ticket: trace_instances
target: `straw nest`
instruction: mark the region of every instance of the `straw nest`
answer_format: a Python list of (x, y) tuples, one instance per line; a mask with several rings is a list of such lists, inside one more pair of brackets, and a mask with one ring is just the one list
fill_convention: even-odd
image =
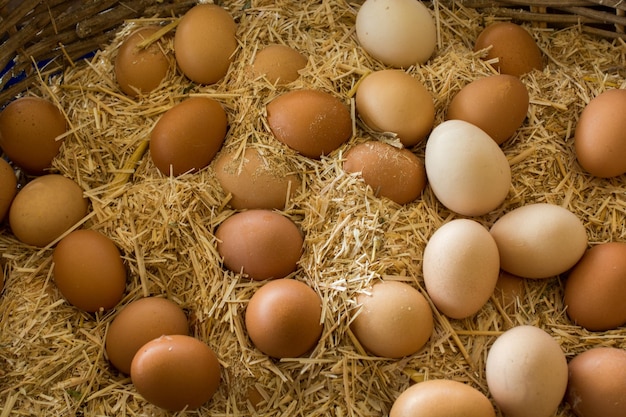
[[(273, 139), (265, 121), (265, 104), (284, 91), (308, 87), (331, 92), (354, 108), (354, 86), (364, 74), (384, 67), (364, 53), (355, 40), (354, 23), (359, 4), (338, 0), (307, 2), (280, 0), (237, 0), (224, 4), (238, 21), (239, 48), (227, 77), (213, 86), (195, 86), (174, 70), (158, 91), (136, 100), (120, 94), (113, 77), (112, 62), (122, 38), (138, 25), (171, 23), (171, 19), (129, 21), (121, 27), (117, 38), (86, 62), (70, 66), (62, 75), (42, 74), (40, 85), (28, 92), (50, 99), (62, 107), (72, 128), (52, 169), (78, 181), (91, 201), (91, 211), (79, 227), (96, 229), (112, 238), (121, 250), (129, 273), (126, 297), (115, 310), (90, 315), (70, 306), (55, 288), (51, 271), (51, 248), (36, 249), (19, 244), (5, 227), (0, 238), (6, 285), (0, 303), (0, 415), (158, 416), (168, 414), (142, 400), (130, 381), (108, 364), (103, 343), (108, 326), (121, 306), (147, 295), (165, 296), (180, 304), (188, 314), (192, 334), (212, 346), (222, 365), (222, 383), (214, 398), (200, 410), (177, 415), (385, 416), (397, 395), (415, 381), (444, 377), (466, 382), (487, 394), (484, 365), (488, 347), (503, 330), (522, 324), (538, 325), (554, 336), (569, 357), (595, 345), (626, 347), (626, 329), (592, 333), (573, 325), (564, 314), (561, 277), (525, 282), (526, 296), (508, 305), (495, 295), (475, 317), (451, 321), (435, 311), (435, 330), (428, 344), (418, 353), (398, 361), (370, 356), (360, 347), (348, 328), (356, 294), (378, 279), (405, 280), (422, 291), (421, 260), (426, 241), (441, 224), (457, 216), (440, 205), (428, 187), (416, 202), (402, 206), (375, 196), (358, 177), (342, 171), (342, 154), (354, 144), (367, 140), (393, 139), (367, 130), (355, 116), (354, 138), (335, 152), (317, 162), (298, 155)], [(247, 302), (260, 283), (222, 269), (215, 245), (214, 229), (233, 212), (211, 169), (170, 179), (160, 174), (145, 151), (151, 129), (162, 113), (187, 96), (210, 96), (224, 104), (231, 126), (223, 149), (256, 147), (264, 149), (278, 168), (301, 174), (304, 183), (283, 212), (298, 224), (305, 234), (304, 253), (293, 278), (309, 283), (323, 299), (324, 333), (310, 356), (276, 361), (253, 349), (242, 321)], [(582, 172), (573, 156), (573, 131), (581, 110), (592, 97), (609, 88), (625, 88), (626, 43), (592, 38), (573, 27), (563, 30), (533, 29), (532, 33), (548, 60), (545, 70), (522, 77), (532, 97), (527, 119), (513, 138), (501, 145), (512, 167), (513, 185), (505, 203), (496, 211), (475, 219), (488, 226), (504, 213), (526, 203), (547, 202), (563, 206), (577, 214), (585, 224), (591, 244), (613, 240), (626, 242), (626, 187), (622, 178), (596, 179)], [(494, 73), (492, 67), (472, 51), (473, 41), (490, 17), (459, 5), (436, 2), (431, 5), (438, 28), (438, 50), (425, 66), (407, 69), (433, 93), (439, 123), (452, 96), (471, 80)], [(308, 65), (297, 82), (276, 88), (261, 78), (251, 83), (245, 70), (260, 47), (272, 43), (285, 43), (308, 55)], [(248, 400), (248, 393), (255, 388), (262, 398), (256, 411)], [(573, 415), (564, 404), (557, 416)], [(413, 150), (422, 158), (424, 143)], [(165, 38), (165, 48), (172, 48), (171, 38)]]

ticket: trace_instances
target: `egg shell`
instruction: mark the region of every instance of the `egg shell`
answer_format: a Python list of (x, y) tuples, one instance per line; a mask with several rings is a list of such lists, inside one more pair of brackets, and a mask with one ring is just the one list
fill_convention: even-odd
[(209, 165), (220, 149), (225, 139), (228, 125), (227, 116), (221, 104), (214, 99), (203, 97), (188, 98), (172, 107), (164, 113), (155, 125), (150, 136), (150, 153), (152, 160), (162, 174), (175, 176), (197, 171)]
[(366, 125), (375, 131), (395, 133), (402, 144), (407, 147), (412, 147), (424, 140), (433, 127), (435, 116), (435, 108), (432, 95), (418, 79), (401, 70), (387, 69), (373, 72), (361, 80), (357, 87), (355, 103), (357, 112)]
[(370, 186), (376, 196), (385, 197), (399, 204), (405, 204), (415, 200), (420, 196), (426, 185), (426, 173), (422, 160), (409, 150), (404, 148), (398, 148), (382, 142), (374, 141), (369, 141), (355, 145), (346, 153), (343, 168), (349, 173), (358, 173), (365, 183)]
[(53, 266), (54, 281), (57, 287), (66, 300), (74, 306), (88, 312), (94, 312), (110, 310), (120, 302), (125, 292), (127, 272), (120, 251), (112, 240), (98, 231), (88, 229), (74, 230), (59, 241), (53, 252)]
[(564, 299), (567, 314), (574, 323), (592, 331), (600, 331), (613, 329), (626, 323), (626, 263), (626, 242), (608, 242), (598, 244), (588, 249), (569, 273), (565, 282)]
[(293, 221), (281, 214), (270, 210), (254, 209), (233, 214), (218, 226), (215, 235), (218, 241), (217, 248), (225, 267), (236, 273), (242, 272), (254, 280), (260, 280), (282, 278), (295, 271), (303, 249), (303, 237), (301, 231)]
[(553, 416), (564, 397), (568, 379), (568, 367), (566, 357), (557, 341), (541, 328), (529, 325), (512, 327), (498, 337), (488, 351), (485, 368), (488, 387), (492, 398), (506, 417), (549, 417)]
[(217, 156), (214, 166), (216, 178), (225, 192), (232, 195), (228, 203), (233, 209), (284, 209), (294, 195), (298, 193), (302, 183), (299, 175), (295, 173), (288, 163), (284, 158), (278, 158), (274, 155), (268, 155), (262, 150), (247, 146), (242, 155), (239, 150), (224, 152)]
[(292, 279), (277, 279), (266, 283), (255, 291), (246, 308), (245, 315), (245, 322), (246, 330), (254, 346), (266, 355), (277, 358), (299, 357), (313, 349), (321, 336), (323, 328), (321, 321), (321, 299), (313, 289), (303, 282)]
[(131, 380), (138, 393), (149, 402), (161, 408), (171, 411), (193, 410), (197, 409), (210, 400), (219, 387), (221, 376), (220, 364), (213, 350), (205, 343), (189, 335), (165, 335), (151, 341), (142, 346), (134, 357), (131, 366)]
[(257, 53), (250, 68), (252, 77), (257, 78), (263, 76), (272, 84), (281, 85), (289, 84), (299, 78), (300, 74), (299, 71), (305, 68), (307, 63), (307, 58), (295, 49), (283, 44), (273, 44), (267, 46)]
[(355, 25), (357, 39), (361, 46), (369, 55), (387, 65), (398, 68), (407, 68), (412, 65), (424, 64), (434, 53), (436, 46), (436, 26), (429, 9), (420, 1), (408, 0), (366, 0), (358, 10)]
[(389, 417), (449, 417), (453, 416), (474, 417), (496, 417), (495, 411), (489, 399), (477, 389), (467, 384), (453, 380), (443, 379), (435, 379), (417, 383), (404, 390), (395, 400), (390, 411)]
[(566, 399), (577, 417), (626, 417), (626, 350), (614, 347), (595, 347), (578, 354), (570, 361), (568, 366), (569, 372), (568, 385)]
[(550, 278), (565, 272), (575, 265), (585, 252), (588, 243), (586, 230), (580, 219), (573, 213), (565, 208), (550, 203), (535, 203), (518, 207), (501, 216), (491, 227), (490, 231), (498, 246), (501, 268), (508, 272), (521, 277), (535, 279)]
[(39, 97), (28, 96), (16, 99), (0, 112), (0, 147), (12, 162), (30, 174), (35, 175), (42, 175), (51, 165), (53, 160), (58, 154), (63, 142), (59, 137), (67, 132), (67, 122), (62, 112), (54, 104), (47, 100)]
[(328, 155), (352, 137), (352, 119), (349, 108), (340, 100), (329, 93), (318, 90), (304, 89), (290, 91), (275, 98), (267, 105), (267, 119), (271, 132), (277, 140), (307, 157), (317, 159), (324, 155)]
[(4, 159), (0, 158), (0, 221), (4, 220), (5, 217), (9, 211), (9, 209), (14, 198), (17, 193), (17, 177), (11, 165)]
[(237, 26), (231, 14), (223, 8), (214, 4), (198, 4), (187, 11), (181, 19), (176, 29), (174, 40), (175, 57), (178, 65), (187, 78), (196, 83), (208, 85), (213, 84), (224, 78), (228, 71), (237, 47), (236, 31)]
[(512, 136), (522, 125), (527, 115), (529, 104), (529, 96), (527, 88), (518, 77), (506, 74), (501, 74), (480, 78), (464, 86), (453, 98), (447, 108), (446, 119), (458, 119), (471, 123), (485, 131), (496, 143), (501, 144)]
[(524, 279), (515, 275), (509, 273), (505, 271), (501, 270), (496, 285), (494, 292), (495, 299), (500, 302), (502, 307), (506, 310), (513, 310), (518, 302), (522, 303), (526, 294), (526, 289)]
[(584, 170), (595, 176), (603, 178), (614, 177), (626, 173), (626, 161), (623, 157), (626, 152), (626, 101), (626, 89), (614, 89), (605, 91), (594, 98), (585, 106), (576, 125), (574, 140), (576, 156), (579, 163)]
[(349, 327), (362, 346), (367, 350), (377, 356), (392, 358), (399, 358), (417, 353), (427, 342), (433, 331), (433, 313), (427, 300), (419, 291), (407, 283), (396, 281), (386, 280), (375, 284), (365, 292), (359, 294), (356, 301), (359, 306)]
[(117, 82), (123, 92), (128, 95), (135, 97), (142, 93), (147, 93), (156, 89), (167, 75), (170, 65), (169, 61), (158, 41), (152, 43), (146, 47), (140, 48), (139, 44), (151, 37), (159, 30), (159, 27), (150, 26), (141, 28), (133, 32), (123, 41), (118, 50), (114, 63), (114, 70)]
[(477, 52), (490, 47), (483, 59), (488, 60), (497, 59), (496, 63), (492, 64), (495, 70), (503, 74), (513, 75), (518, 77), (535, 70), (543, 70), (543, 57), (540, 49), (531, 34), (523, 27), (511, 22), (497, 22), (491, 24), (483, 29), (475, 40), (474, 51)]
[(42, 247), (47, 246), (81, 220), (88, 212), (88, 201), (83, 195), (83, 190), (75, 181), (58, 174), (47, 174), (36, 178), (25, 185), (16, 195), (9, 210), (9, 224), (14, 235), (22, 242), (33, 246)]
[(126, 374), (130, 374), (132, 360), (141, 347), (150, 341), (164, 335), (172, 335), (177, 334), (188, 335), (189, 329), (187, 318), (183, 310), (174, 302), (168, 299), (159, 297), (147, 297), (133, 301), (127, 305), (115, 316), (108, 329), (105, 342), (105, 348), (108, 359), (118, 370)]
[(497, 246), (489, 232), (484, 226), (474, 220), (466, 219), (453, 219), (438, 228), (428, 241), (424, 250), (423, 259), (423, 276), (426, 289), (432, 301), (439, 311), (451, 318), (460, 319), (468, 317), (479, 311), (486, 303), (493, 293), (499, 276), (499, 258)]
[(487, 133), (470, 123), (460, 120), (448, 120), (436, 126), (427, 140), (425, 154), (425, 165), (428, 181), (433, 192), (437, 198), (445, 207), (459, 214), (470, 216), (484, 215), (500, 206), (507, 197), (511, 184), (511, 170), (507, 159), (500, 147)]

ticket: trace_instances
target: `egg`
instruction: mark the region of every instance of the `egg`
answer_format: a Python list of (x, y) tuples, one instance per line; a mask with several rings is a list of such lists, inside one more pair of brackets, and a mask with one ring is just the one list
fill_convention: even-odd
[(584, 108), (576, 125), (574, 139), (575, 150), (577, 161), (584, 170), (592, 175), (603, 178), (614, 177), (626, 173), (626, 162), (622, 156), (626, 151), (626, 107), (626, 89), (612, 89), (604, 92), (592, 99)]
[(293, 48), (282, 44), (270, 44), (255, 54), (254, 60), (250, 68), (251, 77), (256, 78), (264, 76), (271, 84), (282, 85), (288, 84), (298, 79), (300, 75), (299, 71), (305, 68), (307, 63), (307, 59), (304, 55)]
[(569, 317), (574, 323), (592, 331), (601, 331), (613, 329), (626, 323), (626, 304), (624, 300), (626, 296), (626, 242), (607, 242), (595, 245), (586, 251), (582, 257), (570, 271), (565, 282), (564, 303), (567, 307), (566, 312)]
[(420, 196), (426, 185), (426, 173), (422, 160), (409, 150), (404, 148), (398, 148), (382, 142), (374, 141), (369, 141), (356, 145), (347, 151), (343, 165), (344, 170), (349, 173), (357, 173), (372, 190), (376, 196), (385, 197), (399, 204), (405, 204), (413, 201)]
[(401, 70), (386, 69), (373, 72), (359, 82), (356, 92), (355, 104), (358, 115), (369, 128), (379, 132), (391, 132), (396, 134), (401, 143), (407, 147), (415, 146), (427, 137), (433, 127), (435, 116), (435, 108), (432, 95), (418, 79)]
[(221, 378), (221, 368), (216, 355), (209, 345), (198, 339), (188, 335), (165, 335), (146, 343), (141, 347), (132, 360), (130, 374), (133, 385), (139, 394), (147, 401), (163, 409), (171, 411), (194, 410), (199, 408), (211, 399), (219, 387)]
[(488, 351), (485, 367), (487, 384), (491, 395), (497, 406), (506, 417), (550, 417), (554, 415), (564, 397), (568, 380), (568, 365), (564, 352), (557, 341), (543, 329), (530, 325), (521, 325), (509, 329), (498, 337)]
[(413, 0), (365, 0), (357, 13), (355, 25), (357, 40), (364, 50), (374, 58), (387, 65), (398, 68), (406, 68), (410, 66), (423, 64), (428, 61), (435, 51), (437, 42), (437, 36), (435, 23), (430, 11), (422, 2)]
[(562, 207), (547, 203), (535, 203), (518, 207), (508, 212), (496, 220), (491, 227), (490, 232), (496, 242), (500, 256), (500, 263), (503, 270), (518, 276), (526, 278), (538, 279), (549, 278), (565, 272), (575, 265), (585, 252), (588, 243), (586, 230), (581, 220), (572, 212)]
[(470, 123), (460, 120), (447, 120), (436, 126), (427, 140), (425, 152), (425, 167), (429, 184), (437, 199), (447, 208), (461, 215), (472, 216), (484, 215), (500, 206), (507, 197), (511, 184), (511, 170), (507, 159), (500, 147), (487, 133)]
[(160, 28), (151, 26), (138, 29), (133, 32), (123, 41), (118, 50), (114, 63), (114, 70), (117, 82), (121, 89), (124, 93), (134, 97), (140, 94), (148, 93), (156, 89), (167, 75), (170, 64), (162, 46), (157, 41), (152, 43), (146, 47), (141, 47), (141, 43), (155, 35)]
[(72, 232), (61, 239), (53, 251), (53, 271), (54, 281), (60, 292), (69, 303), (78, 308), (87, 312), (94, 312), (110, 310), (120, 302), (125, 292), (127, 272), (120, 251), (112, 240), (98, 231), (87, 229), (80, 229)]
[(358, 307), (355, 312), (351, 321), (350, 328), (361, 345), (368, 351), (375, 355), (390, 358), (399, 358), (417, 353), (427, 342), (433, 333), (433, 313), (427, 300), (418, 290), (406, 283), (398, 281), (387, 280), (376, 283), (370, 288), (358, 295), (356, 302)]
[(389, 417), (448, 417), (462, 415), (466, 417), (496, 417), (495, 411), (489, 399), (481, 392), (468, 384), (453, 380), (445, 379), (434, 379), (417, 383), (404, 390), (395, 400), (390, 411)]
[(323, 155), (327, 155), (349, 140), (352, 135), (352, 117), (349, 109), (341, 100), (329, 93), (319, 90), (304, 89), (290, 91), (275, 98), (267, 105), (267, 122), (272, 133), (276, 139), (294, 150), (307, 157), (317, 159)]
[(511, 22), (497, 22), (491, 24), (483, 29), (475, 40), (474, 51), (478, 52), (489, 48), (486, 53), (483, 59), (488, 60), (498, 60), (493, 64), (494, 69), (502, 74), (508, 74), (519, 77), (534, 70), (543, 70), (543, 56), (536, 42), (530, 33), (523, 27)]
[(276, 358), (300, 357), (314, 348), (321, 336), (323, 327), (321, 323), (322, 302), (320, 297), (313, 289), (303, 282), (292, 279), (277, 279), (266, 283), (256, 290), (248, 302), (245, 313), (245, 325), (247, 333), (255, 347), (268, 356)]
[(9, 210), (9, 224), (12, 232), (18, 240), (26, 244), (39, 247), (47, 246), (86, 216), (88, 212), (88, 200), (84, 197), (82, 188), (73, 180), (58, 174), (47, 174), (38, 177), (27, 183), (16, 195)]
[(260, 209), (252, 209), (231, 215), (217, 227), (215, 234), (218, 252), (223, 259), (223, 263), (226, 268), (236, 273), (242, 273), (254, 280), (260, 280), (282, 278), (295, 271), (303, 249), (303, 237), (301, 231), (293, 221), (278, 212)]
[(426, 290), (437, 309), (449, 317), (456, 319), (466, 318), (478, 312), (486, 303), (494, 292), (499, 275), (499, 258), (497, 246), (489, 232), (482, 224), (470, 219), (453, 219), (438, 228), (429, 239), (424, 250), (422, 265), (424, 282)]
[(32, 96), (18, 98), (13, 101), (0, 112), (0, 148), (13, 163), (32, 175), (42, 175), (51, 165), (53, 160), (58, 154), (63, 142), (62, 137), (67, 131), (67, 123), (64, 115), (56, 105), (45, 99)]
[(569, 376), (566, 397), (567, 402), (578, 417), (624, 417), (626, 410), (626, 350), (614, 347), (595, 347), (578, 354), (568, 364)]
[(524, 279), (509, 273), (505, 271), (501, 270), (496, 285), (494, 292), (495, 299), (500, 302), (502, 307), (506, 310), (513, 309), (518, 302), (523, 302), (526, 293), (526, 289)]
[(260, 148), (246, 147), (245, 151), (233, 150), (221, 153), (215, 160), (214, 169), (216, 178), (221, 186), (231, 197), (228, 203), (233, 209), (284, 209), (293, 197), (297, 195), (302, 184), (300, 177), (291, 166), (286, 159)]
[(185, 76), (195, 83), (209, 85), (220, 81), (227, 73), (237, 47), (237, 41), (236, 34), (237, 26), (231, 14), (223, 8), (214, 4), (198, 4), (187, 11), (179, 21), (174, 38), (174, 49), (176, 62)]
[(446, 119), (458, 119), (471, 123), (486, 132), (496, 143), (501, 144), (512, 136), (522, 125), (527, 115), (529, 104), (529, 96), (527, 88), (518, 77), (506, 74), (500, 74), (480, 78), (464, 86), (453, 98), (447, 108)]
[(17, 192), (17, 177), (11, 165), (4, 159), (0, 158), (0, 221), (4, 220), (5, 217), (9, 211), (12, 202)]
[(164, 335), (188, 335), (188, 321), (185, 313), (179, 305), (169, 299), (160, 297), (145, 297), (131, 302), (121, 309), (114, 318), (107, 331), (105, 342), (105, 350), (108, 358), (115, 368), (126, 374), (130, 374), (132, 360), (141, 347), (150, 341)]
[(156, 123), (150, 135), (150, 155), (154, 164), (162, 174), (177, 176), (187, 173), (195, 172), (209, 165), (220, 149), (226, 137), (228, 122), (227, 116), (221, 104), (212, 98), (202, 97), (188, 98), (177, 104), (165, 112)]

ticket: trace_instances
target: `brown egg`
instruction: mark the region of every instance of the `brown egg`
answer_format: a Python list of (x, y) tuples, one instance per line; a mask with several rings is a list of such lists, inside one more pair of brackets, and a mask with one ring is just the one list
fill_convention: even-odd
[(435, 117), (435, 108), (432, 95), (418, 79), (401, 70), (388, 69), (374, 72), (368, 75), (359, 83), (356, 94), (356, 109), (360, 117), (367, 126), (378, 132), (391, 132), (396, 134), (403, 145), (410, 148), (422, 141), (433, 128)]
[(4, 159), (0, 158), (0, 221), (3, 221), (8, 212), (11, 204), (17, 192), (17, 177), (11, 165)]
[(500, 270), (499, 276), (495, 286), (494, 295), (497, 300), (501, 303), (502, 307), (506, 309), (508, 307), (515, 306), (518, 300), (523, 300), (526, 292), (525, 287), (524, 279), (509, 273), (503, 270)]
[(389, 280), (377, 283), (369, 290), (359, 295), (356, 300), (359, 307), (350, 326), (351, 330), (363, 347), (374, 355), (391, 358), (399, 358), (416, 353), (426, 344), (433, 331), (433, 314), (427, 300), (419, 291), (408, 284), (402, 282)]
[(321, 335), (323, 327), (321, 323), (321, 299), (313, 289), (303, 282), (292, 279), (279, 279), (268, 282), (258, 289), (251, 298), (245, 311), (245, 323), (247, 332), (255, 347), (268, 356), (279, 358), (299, 357), (311, 350), (317, 343)]
[(186, 173), (197, 171), (209, 165), (221, 147), (225, 139), (228, 123), (227, 116), (221, 104), (212, 98), (192, 97), (181, 102), (164, 113), (155, 125), (150, 138), (150, 155), (155, 165), (163, 174), (176, 176)]
[(247, 147), (242, 155), (236, 150), (220, 154), (216, 159), (214, 167), (217, 180), (226, 192), (232, 194), (228, 204), (235, 209), (284, 209), (291, 198), (298, 192), (302, 182), (299, 177), (285, 160), (263, 151), (257, 148)]
[(225, 76), (232, 61), (237, 45), (236, 32), (237, 26), (231, 14), (221, 7), (213, 4), (198, 4), (185, 13), (177, 27), (174, 39), (174, 47), (176, 60), (184, 75), (194, 82), (201, 84), (212, 84), (219, 81)]
[(97, 231), (88, 229), (80, 229), (72, 232), (60, 240), (53, 253), (54, 268), (53, 266), (54, 281), (59, 290), (69, 303), (80, 309), (89, 312), (106, 311), (116, 306), (122, 299), (126, 285), (126, 269), (119, 250), (111, 239)]
[(579, 417), (624, 417), (626, 413), (626, 350), (613, 347), (594, 347), (575, 356), (568, 365), (569, 377), (566, 399), (574, 412)]
[(359, 173), (366, 184), (371, 187), (375, 195), (388, 198), (399, 204), (406, 204), (418, 198), (426, 186), (426, 174), (424, 164), (419, 158), (408, 149), (395, 147), (386, 143), (375, 141), (369, 141), (355, 146), (346, 153), (343, 168), (350, 173)]
[(139, 44), (154, 35), (160, 28), (151, 26), (138, 29), (129, 35), (120, 46), (114, 63), (115, 76), (120, 87), (123, 92), (133, 97), (139, 94), (150, 92), (157, 88), (168, 73), (169, 65), (169, 61), (158, 41), (152, 43), (146, 47), (140, 48)]
[(29, 173), (35, 175), (40, 175), (51, 166), (52, 160), (58, 155), (62, 142), (58, 137), (66, 133), (67, 125), (64, 115), (55, 105), (47, 100), (36, 97), (22, 97), (11, 102), (0, 114), (0, 147), (12, 162)]
[(157, 297), (146, 297), (132, 302), (123, 308), (115, 317), (111, 323), (106, 335), (105, 347), (108, 359), (120, 371), (126, 374), (130, 374), (132, 359), (140, 348), (148, 342), (161, 336), (178, 334), (187, 335), (189, 330), (187, 318), (183, 310), (175, 303), (169, 299)]
[(497, 63), (492, 64), (494, 68), (502, 74), (508, 74), (516, 76), (520, 76), (529, 72), (535, 69), (538, 70), (543, 70), (543, 59), (541, 51), (531, 34), (523, 27), (511, 22), (496, 22), (484, 28), (475, 41), (474, 51), (478, 52), (491, 46), (484, 58), (486, 60), (498, 59)]
[(218, 240), (217, 249), (223, 260), (224, 266), (235, 273), (242, 272), (254, 280), (261, 280), (285, 277), (296, 270), (298, 262), (302, 253), (303, 237), (298, 227), (288, 218), (277, 212), (259, 209), (240, 212), (232, 215), (218, 226), (215, 235)]
[(74, 181), (61, 175), (55, 174), (49, 174), (35, 178), (24, 186), (16, 195), (9, 210), (9, 222), (12, 232), (21, 242), (34, 246), (43, 247), (51, 243), (82, 219), (88, 212), (88, 200), (84, 197), (82, 188)]
[(614, 89), (605, 91), (591, 100), (583, 110), (576, 126), (574, 139), (576, 155), (579, 163), (583, 169), (594, 176), (606, 178), (620, 175), (626, 173), (626, 160), (622, 157), (626, 152), (626, 101), (626, 89)]
[(131, 366), (131, 380), (138, 393), (149, 402), (161, 408), (172, 411), (195, 410), (210, 400), (219, 387), (221, 375), (220, 365), (214, 351), (205, 343), (191, 336), (185, 335), (166, 335), (153, 340), (142, 346), (134, 357)]
[(458, 381), (443, 379), (423, 381), (413, 385), (402, 392), (394, 402), (388, 417), (450, 417), (454, 416), (473, 417), (496, 417), (495, 411), (490, 401), (483, 393), (469, 385)]
[(586, 251), (580, 260), (571, 270), (565, 282), (564, 302), (567, 307), (566, 311), (568, 315), (575, 323), (592, 331), (599, 331), (613, 329), (626, 323), (626, 304), (624, 300), (626, 296), (626, 242), (609, 242), (596, 245)]
[(457, 119), (466, 121), (482, 129), (500, 145), (513, 135), (522, 124), (526, 117), (529, 105), (529, 96), (527, 88), (516, 75), (500, 74), (481, 78), (469, 83), (458, 92), (449, 104), (446, 115), (446, 119)]
[(251, 66), (251, 75), (255, 78), (263, 76), (272, 84), (284, 85), (294, 81), (300, 76), (299, 71), (305, 67), (307, 63), (307, 58), (296, 50), (288, 46), (280, 44), (274, 44), (266, 47), (257, 53)]
[(276, 139), (307, 157), (314, 158), (319, 158), (323, 155), (327, 155), (347, 141), (352, 136), (352, 120), (349, 108), (342, 101), (330, 94), (322, 91), (305, 89), (291, 91), (281, 95), (271, 101), (267, 106), (267, 119), (271, 130)]

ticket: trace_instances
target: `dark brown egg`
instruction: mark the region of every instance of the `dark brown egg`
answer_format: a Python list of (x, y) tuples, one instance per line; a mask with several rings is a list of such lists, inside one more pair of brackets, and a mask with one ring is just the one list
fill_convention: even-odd
[(8, 212), (11, 204), (17, 192), (17, 178), (12, 166), (5, 160), (0, 157), (0, 222), (4, 219)]
[(253, 77), (255, 78), (263, 76), (272, 84), (284, 85), (294, 81), (300, 76), (299, 71), (305, 67), (307, 63), (306, 57), (296, 50), (286, 45), (278, 44), (274, 44), (266, 47), (257, 53), (250, 69)]

